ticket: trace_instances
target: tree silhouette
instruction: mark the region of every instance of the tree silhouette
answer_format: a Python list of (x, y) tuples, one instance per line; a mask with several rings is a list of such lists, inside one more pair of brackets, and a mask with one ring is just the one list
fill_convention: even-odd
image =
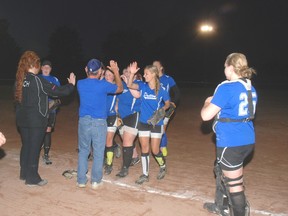
[(17, 68), (17, 65), (21, 54), (21, 50), (20, 48), (14, 39), (8, 32), (9, 26), (8, 20), (0, 19), (0, 55), (1, 75), (1, 79), (6, 83), (11, 81), (12, 82), (14, 81)]
[(52, 62), (53, 70), (53, 74), (59, 78), (57, 79), (64, 80), (68, 76), (70, 72), (74, 72), (76, 74), (77, 78), (81, 78), (83, 75), (83, 68), (84, 62), (83, 64), (82, 46), (80, 38), (77, 31), (73, 30), (66, 26), (60, 26), (52, 33), (49, 39), (49, 43), (48, 45), (49, 49), (49, 53), (46, 59), (48, 59)]

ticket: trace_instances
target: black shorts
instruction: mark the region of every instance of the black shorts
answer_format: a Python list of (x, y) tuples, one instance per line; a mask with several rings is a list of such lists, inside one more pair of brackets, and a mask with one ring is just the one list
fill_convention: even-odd
[(112, 115), (114, 116), (108, 116), (106, 122), (107, 120), (107, 127), (111, 127), (116, 126), (116, 115)]
[(157, 138), (161, 138), (163, 134), (163, 125), (156, 125), (154, 128), (153, 125), (145, 124), (146, 123), (139, 122), (137, 127), (138, 129), (138, 136), (141, 137), (146, 137)]
[(248, 145), (235, 147), (217, 147), (217, 161), (220, 165), (222, 170), (232, 171), (240, 168), (243, 167), (243, 163), (245, 159), (249, 155), (253, 152), (254, 148), (254, 144), (252, 144)]
[(122, 119), (124, 125), (132, 128), (137, 128), (138, 123), (139, 119), (139, 113), (137, 112), (132, 114), (128, 116), (126, 116), (126, 117)]
[(47, 127), (49, 127), (54, 128), (55, 127), (56, 119), (56, 113), (54, 112), (50, 112), (48, 118), (48, 123)]

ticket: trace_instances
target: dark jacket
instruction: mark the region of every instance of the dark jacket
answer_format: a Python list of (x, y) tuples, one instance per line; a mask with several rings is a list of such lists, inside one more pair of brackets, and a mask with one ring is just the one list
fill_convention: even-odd
[(73, 91), (74, 87), (72, 84), (67, 84), (59, 87), (49, 82), (43, 78), (29, 72), (23, 82), (22, 93), (22, 99), (21, 103), (16, 104), (16, 120), (17, 126), (22, 127), (46, 127), (48, 122), (48, 96), (52, 97), (59, 96), (64, 96), (68, 95)]

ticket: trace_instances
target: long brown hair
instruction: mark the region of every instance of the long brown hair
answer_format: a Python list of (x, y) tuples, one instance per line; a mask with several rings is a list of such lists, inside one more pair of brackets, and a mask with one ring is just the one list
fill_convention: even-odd
[(34, 67), (36, 68), (40, 68), (40, 59), (38, 55), (35, 52), (31, 51), (26, 51), (21, 57), (19, 61), (17, 70), (16, 75), (15, 93), (14, 97), (17, 102), (21, 102), (22, 100), (22, 90), (23, 82), (29, 70), (29, 69)]

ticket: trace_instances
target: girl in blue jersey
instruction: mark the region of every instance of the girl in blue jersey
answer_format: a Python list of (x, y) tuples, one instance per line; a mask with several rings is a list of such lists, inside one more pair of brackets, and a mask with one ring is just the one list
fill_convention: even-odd
[(163, 119), (154, 127), (146, 123), (156, 110), (161, 109), (165, 110), (169, 108), (170, 102), (169, 94), (160, 86), (159, 77), (159, 72), (155, 66), (151, 65), (145, 67), (144, 72), (144, 77), (146, 82), (133, 83), (132, 81), (134, 76), (139, 69), (137, 65), (137, 61), (130, 64), (130, 75), (127, 86), (133, 89), (141, 91), (141, 99), (140, 116), (138, 125), (139, 135), (139, 139), (141, 146), (141, 158), (143, 175), (140, 176), (136, 183), (139, 184), (149, 181), (149, 162), (150, 140), (151, 138), (151, 150), (156, 160), (160, 167), (160, 170), (158, 174), (157, 179), (163, 179), (166, 173), (166, 167), (164, 158), (160, 149), (160, 143), (163, 132)]
[[(173, 103), (175, 107), (179, 105), (178, 104), (180, 99), (180, 92), (178, 87), (176, 83), (172, 77), (166, 74), (165, 75), (163, 63), (159, 60), (155, 60), (153, 63), (154, 66), (156, 66), (159, 72), (159, 76), (160, 84), (169, 94), (170, 98), (170, 103)], [(168, 154), (168, 151), (167, 146), (168, 142), (166, 132), (169, 120), (170, 120), (170, 117), (165, 116), (164, 121), (164, 131), (163, 135), (161, 139), (160, 148), (163, 155), (165, 158)]]
[[(120, 129), (120, 133), (123, 141), (123, 163), (122, 167), (120, 171), (116, 176), (120, 177), (124, 177), (128, 175), (128, 169), (132, 162), (133, 153), (134, 147), (134, 142), (137, 135), (138, 131), (137, 127), (139, 119), (139, 114), (141, 101), (139, 100), (140, 95), (139, 91), (128, 88), (126, 83), (130, 75), (130, 70), (124, 69), (121, 77), (123, 81), (123, 87), (124, 89), (122, 93), (118, 95), (118, 99), (117, 104), (119, 116), (120, 116), (123, 122), (124, 126)], [(134, 81), (137, 82), (137, 80)]]
[(254, 117), (257, 100), (257, 95), (255, 90), (251, 83), (250, 79), (255, 72), (252, 68), (249, 68), (245, 55), (238, 53), (232, 53), (227, 58), (225, 62), (225, 74), (227, 81), (222, 82), (216, 89), (213, 96), (207, 98), (201, 111), (201, 117), (205, 122), (215, 117), (215, 120), (213, 128), (216, 134), (217, 158), (214, 171), (215, 171), (217, 182), (215, 203), (205, 203), (204, 206), (208, 211), (219, 214), (223, 214), (223, 211), (227, 210), (227, 206), (223, 205), (223, 200), (218, 197), (223, 197), (223, 189), (225, 194), (228, 198), (230, 215), (239, 216), (249, 215), (249, 207), (244, 193), (243, 178), (243, 163), (246, 157), (251, 154), (254, 148), (255, 140), (255, 134), (252, 120)]
[[(113, 141), (115, 134), (117, 130), (117, 118), (115, 109), (117, 97), (117, 94), (108, 94), (107, 99), (107, 107), (108, 111), (107, 120), (107, 131), (106, 142), (105, 153), (106, 159), (104, 168), (105, 172), (105, 174), (109, 175), (112, 171), (112, 167), (114, 155), (114, 150)], [(104, 75), (105, 80), (111, 83), (115, 83), (114, 73), (109, 69), (107, 68), (104, 73), (103, 75)]]

